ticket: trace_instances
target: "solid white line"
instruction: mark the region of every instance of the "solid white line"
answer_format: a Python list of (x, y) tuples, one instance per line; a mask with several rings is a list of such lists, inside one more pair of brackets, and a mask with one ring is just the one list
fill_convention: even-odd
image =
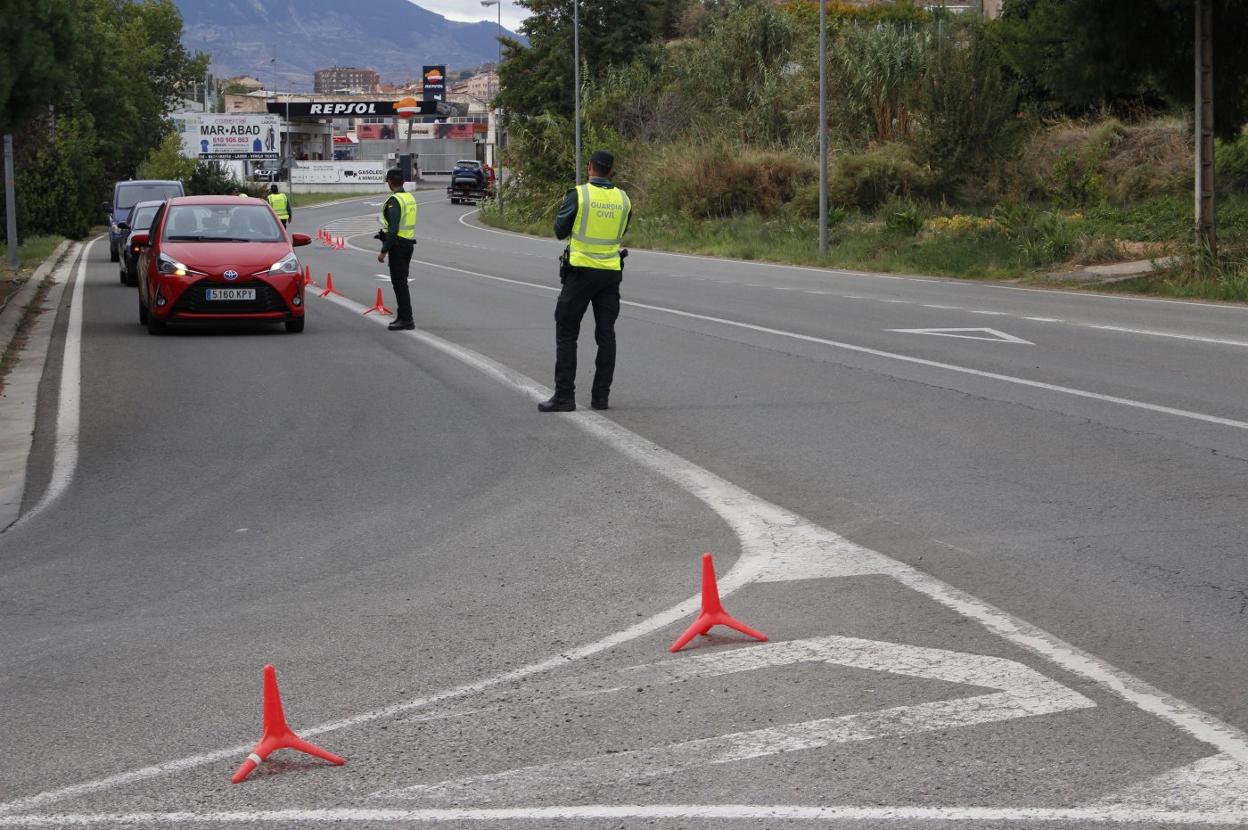
[(39, 827), (124, 826), (199, 824), (259, 824), (266, 823), (303, 824), (430, 823), (460, 821), (503, 822), (507, 821), (552, 822), (607, 820), (749, 820), (889, 823), (894, 822), (1013, 822), (1074, 823), (1138, 827), (1168, 825), (1241, 826), (1248, 822), (1248, 811), (1222, 811), (1212, 812), (1111, 808), (1023, 808), (879, 806), (871, 807), (725, 804), (719, 805), (663, 804), (659, 805), (588, 805), (483, 809), (457, 808), (404, 810), (352, 808), (264, 810), (221, 812), (145, 812), (106, 814), (63, 814), (0, 816), (0, 827)]
[(1061, 323), (1066, 322), (1062, 319), (1049, 317), (1027, 316), (1022, 318), (1022, 319), (1040, 322)]
[(1075, 324), (1092, 329), (1182, 340), (1220, 345), (1225, 345), (1241, 347), (1248, 347), (1248, 341), (1208, 337), (1161, 331), (1139, 329), (1109, 325), (1093, 324)]
[[(844, 342), (717, 317), (632, 301), (622, 300), (620, 305), (637, 308), (793, 339), (866, 355), (953, 372), (1120, 406), (1238, 429), (1248, 430), (1248, 422), (1157, 404), (993, 372), (866, 347)], [(505, 283), (557, 292), (558, 288), (497, 276), (432, 262), (412, 259), (413, 263)]]
[(72, 482), (76, 469), (79, 445), (81, 382), (81, 358), (83, 303), (86, 270), (91, 249), (100, 236), (82, 246), (71, 303), (62, 362), (52, 469), (47, 488), (38, 502), (12, 526), (17, 527), (38, 515), (60, 497)]

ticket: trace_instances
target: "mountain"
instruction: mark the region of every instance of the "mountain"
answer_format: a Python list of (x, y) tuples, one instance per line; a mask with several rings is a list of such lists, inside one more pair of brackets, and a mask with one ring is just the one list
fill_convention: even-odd
[[(498, 60), (497, 25), (490, 22), (464, 23), (450, 21), (406, 0), (366, 0), (362, 3), (329, 0), (174, 0), (184, 19), (183, 43), (189, 50), (210, 53), (216, 76), (251, 75), (269, 85), (275, 82), (310, 91), (314, 70), (339, 65), (376, 69), (383, 81), (394, 82), (420, 78), (422, 65), (444, 64), (451, 68), (467, 68)], [(504, 29), (505, 35), (518, 36)]]

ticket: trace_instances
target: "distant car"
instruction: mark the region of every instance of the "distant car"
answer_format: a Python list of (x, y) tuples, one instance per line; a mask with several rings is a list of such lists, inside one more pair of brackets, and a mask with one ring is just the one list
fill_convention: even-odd
[(481, 163), (475, 160), (457, 160), (452, 171), (452, 184), (460, 183), (464, 179), (463, 184), (476, 188), (485, 188), (487, 181), (486, 175)]
[(121, 243), (121, 258), (120, 279), (123, 284), (131, 286), (137, 285), (137, 260), (140, 249), (132, 243), (135, 233), (147, 231), (156, 212), (164, 202), (153, 200), (138, 203), (132, 207), (125, 220), (118, 223), (118, 227), (125, 235)]
[(137, 269), (139, 280), (139, 320), (153, 334), (162, 333), (170, 322), (210, 322), (232, 320), (283, 322), (288, 333), (304, 331), (305, 317), (302, 269), (292, 247), (311, 244), (309, 235), (288, 233), (266, 201), (224, 196), (198, 196), (169, 199), (158, 210), (147, 233), (136, 233), (132, 241), (141, 249)]
[(275, 166), (273, 167), (260, 167), (255, 169), (252, 174), (252, 181), (264, 181), (273, 182), (285, 180), (286, 176), (286, 171), (280, 167)]
[(109, 242), (110, 262), (120, 262), (122, 244), (128, 232), (118, 227), (118, 223), (123, 222), (133, 206), (142, 201), (162, 201), (167, 198), (182, 196), (184, 192), (181, 182), (174, 180), (128, 180), (115, 183), (112, 199), (103, 203), (103, 209), (109, 216)]

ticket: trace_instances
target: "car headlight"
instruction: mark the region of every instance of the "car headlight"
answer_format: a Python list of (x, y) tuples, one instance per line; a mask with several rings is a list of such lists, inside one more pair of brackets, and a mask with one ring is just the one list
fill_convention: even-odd
[(279, 261), (272, 264), (268, 270), (268, 273), (275, 274), (297, 274), (301, 271), (299, 262), (295, 254), (291, 252), (284, 257)]
[(192, 271), (186, 265), (170, 257), (164, 253), (160, 253), (158, 260), (158, 272), (162, 274), (181, 276), (186, 276)]

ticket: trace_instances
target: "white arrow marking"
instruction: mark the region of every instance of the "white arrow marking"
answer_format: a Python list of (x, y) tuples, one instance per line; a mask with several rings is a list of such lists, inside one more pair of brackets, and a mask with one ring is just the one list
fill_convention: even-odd
[[(562, 691), (573, 695), (609, 693), (637, 685), (639, 672), (653, 683), (667, 684), (805, 662), (816, 662), (998, 690), (991, 694), (950, 699), (796, 723), (587, 758), (538, 765), (376, 793), (375, 797), (457, 804), (468, 798), (478, 803), (531, 799), (534, 793), (575, 782), (578, 787), (595, 787), (623, 780), (670, 775), (689, 768), (726, 763), (837, 744), (908, 735), (1094, 707), (1094, 702), (1021, 664), (1001, 658), (838, 636), (828, 637), (774, 644), (630, 668), (614, 673), (618, 679), (592, 678), (588, 684), (572, 680)], [(594, 687), (605, 679), (609, 685), (594, 691)]]
[(996, 342), (1002, 342), (1035, 345), (1031, 342), (992, 328), (931, 328), (927, 329), (890, 329), (885, 331), (900, 333), (922, 334)]

